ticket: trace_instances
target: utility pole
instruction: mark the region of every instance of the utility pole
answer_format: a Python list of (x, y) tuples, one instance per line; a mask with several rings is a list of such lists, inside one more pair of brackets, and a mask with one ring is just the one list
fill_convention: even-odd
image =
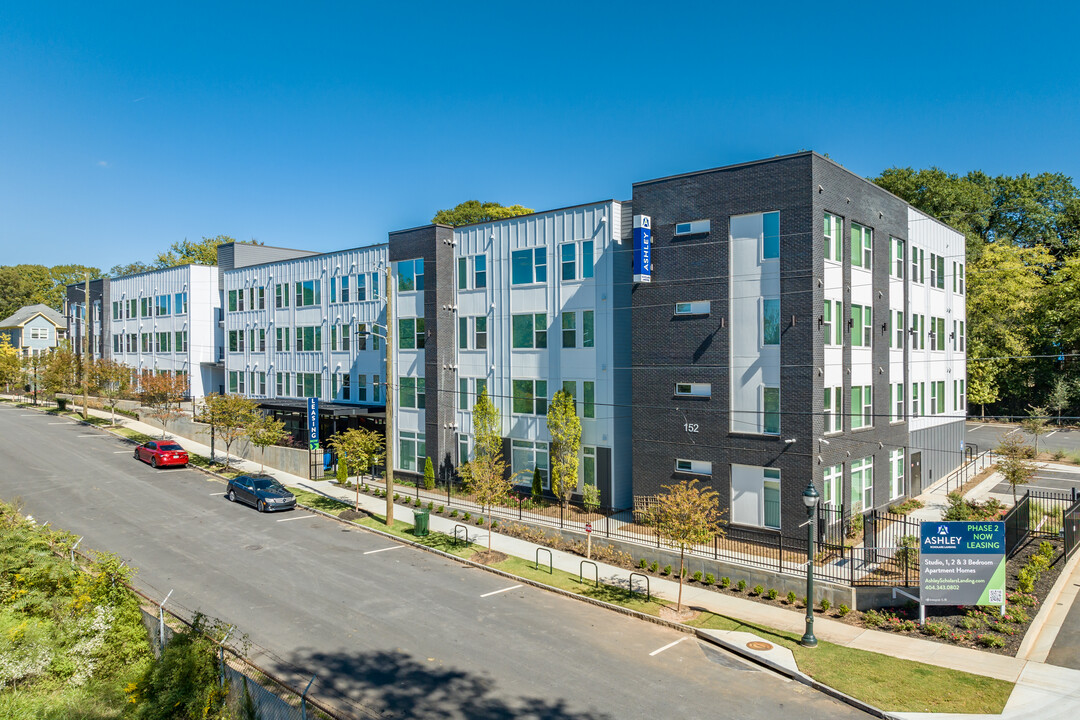
[(385, 467), (386, 485), (386, 523), (388, 527), (393, 527), (394, 502), (393, 497), (393, 444), (394, 440), (393, 421), (393, 352), (392, 348), (393, 298), (391, 267), (388, 261), (386, 271), (386, 331), (385, 335), (386, 353), (386, 386), (385, 401), (386, 409), (385, 413), (386, 419)]
[(92, 317), (89, 287), (90, 279), (89, 273), (84, 273), (84, 317), (82, 379), (83, 399), (82, 416), (85, 421), (88, 415), (87, 409), (88, 399), (88, 382), (90, 335), (92, 328)]

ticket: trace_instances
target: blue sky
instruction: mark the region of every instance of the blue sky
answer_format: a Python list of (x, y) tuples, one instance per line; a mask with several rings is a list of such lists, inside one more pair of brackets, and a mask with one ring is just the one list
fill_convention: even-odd
[(873, 175), (890, 166), (938, 166), (958, 173), (978, 168), (990, 174), (1059, 171), (1080, 180), (1080, 73), (1074, 35), (1080, 12), (1073, 4), (936, 3), (932, 4), (830, 3), (615, 3), (389, 3), (10, 3), (0, 5), (0, 264), (69, 262), (101, 266), (148, 259), (174, 241), (223, 234), (289, 247), (330, 250), (385, 241), (387, 231), (425, 224), (436, 210), (473, 198), (544, 209), (607, 198), (628, 199), (633, 181), (809, 149), (824, 153), (861, 175)]

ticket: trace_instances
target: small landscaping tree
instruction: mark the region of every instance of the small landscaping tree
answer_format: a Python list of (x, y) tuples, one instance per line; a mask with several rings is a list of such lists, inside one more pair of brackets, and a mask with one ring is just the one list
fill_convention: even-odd
[(111, 359), (103, 358), (94, 362), (91, 368), (91, 385), (95, 392), (106, 399), (111, 411), (111, 424), (115, 425), (115, 409), (120, 398), (127, 394), (130, 387), (131, 373), (131, 368)]
[(11, 345), (8, 334), (0, 334), (0, 382), (9, 393), (12, 385), (18, 383), (22, 374), (22, 370), (18, 350)]
[(493, 456), (479, 457), (461, 466), (459, 471), (466, 480), (474, 495), (476, 502), (480, 504), (488, 521), (488, 549), (491, 550), (492, 534), (490, 508), (506, 500), (513, 489), (507, 476), (507, 468), (500, 452)]
[(233, 443), (247, 436), (254, 416), (257, 412), (257, 403), (252, 399), (236, 394), (221, 395), (216, 393), (205, 396), (206, 416), (212, 426), (212, 432), (226, 444), (225, 467), (229, 468), (231, 447)]
[(541, 473), (539, 467), (533, 469), (531, 488), (531, 495), (534, 500), (539, 501), (543, 495), (543, 489)]
[(141, 376), (139, 397), (141, 404), (149, 410), (148, 414), (162, 424), (162, 439), (165, 438), (167, 424), (183, 415), (180, 406), (188, 390), (187, 379), (185, 375), (177, 375), (170, 372), (153, 373), (148, 371)]
[(355, 508), (359, 512), (359, 499), (360, 477), (370, 469), (384, 453), (384, 440), (380, 434), (363, 428), (353, 428), (333, 435), (328, 442), (338, 455), (339, 461), (345, 463), (348, 476), (357, 476)]
[(663, 487), (668, 493), (656, 496), (655, 503), (650, 506), (647, 517), (655, 526), (660, 537), (670, 545), (679, 549), (680, 555), (679, 587), (677, 611), (681, 610), (681, 600), (685, 554), (688, 548), (709, 542), (713, 536), (722, 533), (719, 524), (722, 515), (719, 505), (719, 493), (707, 487), (698, 487), (698, 479), (694, 479)]
[(428, 490), (433, 490), (435, 487), (435, 475), (432, 461), (430, 457), (425, 457), (424, 476), (424, 487)]
[(587, 512), (594, 513), (599, 509), (600, 503), (600, 489), (594, 484), (585, 484), (583, 488), (583, 504)]
[(78, 385), (79, 363), (78, 357), (72, 349), (69, 340), (65, 340), (57, 347), (45, 355), (41, 361), (34, 363), (38, 365), (37, 373), (41, 387), (49, 394), (54, 396), (58, 392), (74, 393)]
[(245, 429), (245, 433), (251, 444), (260, 449), (260, 473), (264, 471), (264, 457), (266, 448), (281, 441), (285, 437), (284, 422), (275, 419), (269, 415), (254, 411), (250, 415)]
[(1035, 465), (1027, 457), (1030, 447), (1017, 435), (1008, 435), (1002, 439), (997, 451), (1003, 458), (998, 462), (998, 470), (1009, 484), (1012, 490), (1014, 505), (1017, 501), (1017, 487), (1028, 484), (1035, 471)]
[(1021, 425), (1025, 431), (1034, 436), (1035, 457), (1038, 457), (1038, 444), (1039, 436), (1047, 431), (1048, 422), (1046, 415), (1047, 411), (1045, 407), (1029, 406), (1028, 411), (1028, 417), (1021, 420)]
[(581, 435), (581, 422), (577, 415), (574, 397), (563, 389), (555, 393), (547, 415), (547, 425), (552, 438), (550, 449), (551, 487), (564, 506), (568, 503), (571, 495), (578, 485), (578, 471)]
[(1047, 403), (1049, 407), (1056, 411), (1057, 417), (1057, 424), (1061, 425), (1061, 415), (1063, 410), (1068, 407), (1075, 391), (1075, 385), (1064, 377), (1059, 375), (1055, 379), (1047, 399)]

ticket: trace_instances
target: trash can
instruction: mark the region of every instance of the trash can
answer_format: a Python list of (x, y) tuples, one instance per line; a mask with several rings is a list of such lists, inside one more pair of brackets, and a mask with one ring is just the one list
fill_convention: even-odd
[(416, 510), (414, 513), (414, 535), (418, 537), (426, 537), (429, 533), (429, 521), (430, 513), (426, 510)]

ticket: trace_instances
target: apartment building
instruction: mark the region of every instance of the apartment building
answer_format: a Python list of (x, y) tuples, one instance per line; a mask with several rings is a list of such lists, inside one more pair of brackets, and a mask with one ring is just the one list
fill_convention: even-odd
[(290, 433), (299, 434), (306, 411), (306, 398), (319, 398), (324, 438), (342, 428), (363, 425), (382, 429), (385, 394), (385, 276), (388, 259), (387, 244), (383, 244), (323, 254), (315, 254), (234, 268), (223, 272), (224, 333), (223, 346), (225, 391), (253, 397), (284, 420)]
[[(110, 334), (110, 323), (103, 321), (102, 308), (109, 304), (109, 280), (105, 278), (96, 278), (87, 283), (81, 282), (69, 284), (65, 287), (63, 314), (67, 330), (67, 336), (72, 340), (72, 348), (80, 357), (86, 348), (91, 359), (99, 359), (109, 357)], [(84, 336), (89, 332), (89, 338)]]
[(167, 372), (188, 377), (190, 396), (197, 397), (222, 389), (222, 376), (217, 356), (221, 341), (221, 330), (218, 325), (221, 305), (217, 266), (184, 265), (107, 280), (109, 299), (108, 309), (109, 343), (112, 358), (132, 368), (135, 374)]
[(622, 203), (607, 201), (456, 228), (434, 225), (390, 234), (389, 250), (393, 268), (395, 325), (394, 362), (396, 381), (394, 442), (398, 470), (421, 474), (425, 457), (431, 457), (439, 474), (450, 473), (472, 454), (472, 408), (484, 388), (501, 414), (505, 454), (514, 483), (528, 486), (538, 468), (545, 488), (550, 487), (549, 454), (551, 435), (545, 424), (549, 401), (562, 388), (573, 394), (582, 424), (579, 493), (587, 483), (598, 486), (605, 505), (631, 502), (629, 347), (630, 250), (628, 220)]
[(733, 523), (794, 534), (806, 517), (800, 494), (813, 481), (825, 502), (855, 513), (913, 494), (961, 463), (966, 395), (964, 385), (964, 236), (814, 152), (793, 155), (638, 183), (633, 188), (634, 225), (649, 227), (651, 243), (647, 279), (633, 288), (633, 480), (635, 495), (657, 495), (665, 484), (700, 477), (721, 493)]

